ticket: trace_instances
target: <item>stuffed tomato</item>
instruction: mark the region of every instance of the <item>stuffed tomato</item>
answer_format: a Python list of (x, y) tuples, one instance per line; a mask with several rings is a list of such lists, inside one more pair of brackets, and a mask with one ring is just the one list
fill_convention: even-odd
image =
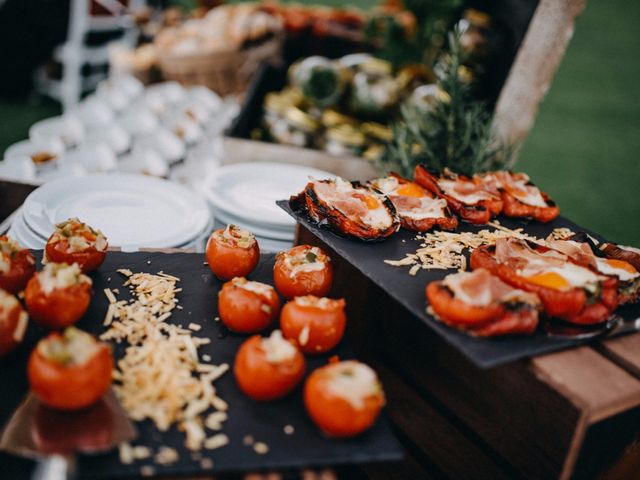
[(334, 437), (354, 437), (369, 429), (375, 423), (385, 402), (385, 396), (380, 382), (374, 370), (360, 362), (350, 360), (332, 363), (317, 369), (308, 377), (304, 389), (304, 404), (309, 415), (315, 424), (328, 435)]
[(310, 354), (326, 353), (335, 347), (341, 340), (344, 334), (346, 324), (345, 303), (344, 299), (337, 299), (321, 298), (311, 295), (294, 298), (283, 307), (280, 318), (280, 325), (284, 336), (296, 342), (301, 350), (305, 353)]
[(256, 335), (245, 341), (237, 352), (234, 365), (234, 374), (238, 385), (243, 392), (252, 399), (259, 401), (268, 401), (280, 398), (291, 392), (301, 380), (305, 371), (305, 362), (304, 357), (293, 342), (284, 338), (279, 330), (274, 330), (269, 337), (264, 338)]
[(83, 274), (77, 264), (69, 265), (65, 263), (48, 263), (43, 270), (34, 275), (28, 283), (25, 292), (25, 302), (29, 313), (32, 319), (41, 326), (53, 329), (59, 329), (67, 327), (77, 322), (85, 313), (90, 303), (92, 288), (92, 282), (90, 278)]
[(6, 355), (15, 349), (22, 341), (28, 325), (28, 316), (15, 296), (9, 293), (4, 290), (0, 289), (0, 357)]
[(273, 272), (275, 285), (277, 289), (285, 298), (289, 299), (297, 296), (312, 295), (320, 297), (327, 295), (331, 288), (333, 280), (333, 269), (330, 257), (319, 247), (307, 245), (299, 245), (285, 252), (281, 252), (277, 254)]
[(77, 264), (84, 274), (95, 270), (102, 264), (106, 257), (108, 245), (107, 239), (100, 231), (95, 229), (75, 218), (72, 218), (56, 225), (55, 231), (49, 238), (45, 247), (45, 257), (47, 262)]
[(278, 315), (280, 307), (280, 301), (274, 288), (269, 285), (260, 282), (250, 281), (241, 277), (236, 277), (223, 285), (218, 298), (218, 309), (221, 321), (231, 330), (238, 333), (256, 333), (271, 325)]
[(112, 382), (112, 372), (114, 364), (110, 347), (106, 344), (99, 342), (90, 335), (71, 326), (62, 333), (55, 332), (38, 342), (29, 359), (28, 366), (28, 378), (33, 392), (42, 403), (52, 408), (63, 410), (76, 410), (94, 404), (107, 392)]
[(28, 249), (23, 248), (14, 240), (3, 234), (0, 238), (0, 288), (12, 294), (16, 294), (25, 289), (28, 280), (34, 275), (36, 268), (36, 262), (34, 257)]
[(250, 232), (237, 226), (229, 224), (226, 228), (217, 230), (212, 233), (208, 241), (206, 248), (206, 258), (210, 268), (217, 277), (223, 280), (229, 280), (235, 277), (245, 277), (251, 273), (255, 268), (259, 261), (260, 255), (259, 245), (254, 235)]

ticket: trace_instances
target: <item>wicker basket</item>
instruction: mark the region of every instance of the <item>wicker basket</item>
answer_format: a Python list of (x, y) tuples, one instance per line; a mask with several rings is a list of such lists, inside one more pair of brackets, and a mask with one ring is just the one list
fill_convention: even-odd
[(272, 37), (258, 44), (244, 48), (240, 50), (207, 52), (189, 55), (159, 54), (159, 62), (162, 73), (166, 80), (175, 80), (184, 85), (203, 85), (222, 95), (243, 93), (246, 89), (252, 77), (257, 71), (262, 62), (276, 64), (281, 61), (281, 55), (284, 33), (278, 33)]

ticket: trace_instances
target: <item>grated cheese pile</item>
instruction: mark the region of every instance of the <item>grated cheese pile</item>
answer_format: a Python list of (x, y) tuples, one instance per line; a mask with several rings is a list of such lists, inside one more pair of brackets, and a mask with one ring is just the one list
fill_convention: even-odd
[[(128, 302), (124, 300), (117, 300), (112, 290), (106, 288), (105, 293), (110, 302), (104, 323), (109, 329), (101, 335), (101, 340), (124, 341), (128, 344), (124, 356), (117, 364), (117, 369), (114, 373), (114, 389), (123, 407), (132, 419), (138, 421), (149, 417), (160, 431), (165, 431), (175, 423), (186, 436), (185, 444), (188, 449), (217, 448), (225, 445), (224, 434), (216, 433), (208, 439), (205, 427), (218, 431), (226, 417), (227, 403), (217, 395), (213, 383), (229, 369), (229, 364), (214, 365), (200, 362), (197, 347), (210, 343), (210, 339), (194, 337), (194, 330), (165, 322), (179, 302), (175, 295), (182, 290), (177, 287), (178, 278), (160, 272), (156, 275), (119, 270), (120, 273), (128, 277), (124, 285), (130, 288), (134, 298)], [(216, 422), (204, 420), (207, 413), (211, 416), (217, 412)], [(170, 455), (161, 455), (164, 462), (169, 462)], [(209, 414), (212, 407), (215, 411)]]
[[(517, 238), (531, 241), (536, 243), (543, 244), (542, 240), (524, 233), (522, 228), (512, 230), (501, 225), (498, 221), (488, 223), (494, 230), (484, 229), (476, 233), (470, 232), (458, 232), (436, 231), (417, 235), (416, 239), (421, 241), (420, 246), (414, 253), (407, 254), (405, 258), (398, 260), (385, 260), (385, 263), (394, 266), (410, 266), (409, 275), (416, 275), (420, 269), (450, 269), (467, 270), (467, 261), (464, 253), (484, 245), (494, 244), (498, 238)], [(569, 229), (561, 228), (553, 231), (549, 236), (555, 239), (563, 238), (572, 234)]]

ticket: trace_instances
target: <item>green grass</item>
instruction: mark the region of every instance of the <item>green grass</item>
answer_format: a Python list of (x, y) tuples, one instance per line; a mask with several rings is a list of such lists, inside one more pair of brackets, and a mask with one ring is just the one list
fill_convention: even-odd
[(7, 147), (13, 143), (28, 138), (28, 128), (37, 121), (45, 118), (60, 114), (61, 110), (60, 106), (55, 102), (48, 100), (32, 101), (30, 102), (22, 100), (9, 100), (2, 98), (0, 101), (0, 158)]
[(564, 214), (580, 224), (618, 242), (640, 245), (640, 167), (637, 162), (640, 149), (640, 92), (637, 86), (640, 68), (637, 57), (640, 40), (636, 27), (640, 18), (640, 3), (614, 0), (607, 2), (592, 1), (578, 21), (574, 37), (545, 101), (541, 106), (536, 123), (525, 144), (517, 168), (524, 170), (558, 202)]
[[(640, 169), (639, 163), (640, 141), (640, 90), (637, 86), (640, 76), (640, 64), (637, 60), (640, 44), (637, 26), (640, 22), (640, 3), (621, 0), (600, 1), (592, 0), (578, 21), (574, 37), (547, 97), (541, 107), (537, 121), (524, 146), (517, 168), (527, 171), (536, 182), (557, 200), (564, 214), (582, 225), (618, 242), (640, 246)], [(30, 104), (13, 101), (0, 101), (0, 153), (10, 144), (27, 136), (28, 127), (35, 121), (58, 113), (57, 107), (53, 103)], [(364, 7), (373, 3), (369, 0), (349, 0), (348, 4)], [(339, 0), (324, 0), (326, 4), (343, 5)]]

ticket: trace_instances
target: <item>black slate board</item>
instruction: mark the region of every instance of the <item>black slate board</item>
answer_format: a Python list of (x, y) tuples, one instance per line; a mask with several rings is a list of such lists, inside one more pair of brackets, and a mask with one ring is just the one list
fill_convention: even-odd
[[(456, 270), (420, 270), (415, 277), (408, 274), (408, 267), (395, 267), (384, 263), (384, 260), (399, 260), (404, 258), (407, 253), (414, 253), (421, 243), (415, 239), (415, 233), (403, 229), (386, 240), (379, 242), (367, 242), (341, 237), (328, 230), (311, 223), (306, 216), (292, 211), (287, 201), (278, 201), (278, 205), (325, 243), (365, 276), (376, 284), (480, 368), (489, 368), (517, 360), (586, 343), (585, 341), (550, 338), (540, 331), (528, 336), (492, 338), (476, 338), (442, 324), (426, 312), (425, 285), (430, 282), (439, 279)], [(561, 216), (548, 224), (509, 219), (500, 217), (499, 221), (504, 226), (512, 229), (522, 227), (527, 234), (544, 239), (553, 229), (565, 227), (575, 232), (587, 231)], [(640, 318), (640, 304), (620, 308), (617, 313), (626, 320)], [(476, 232), (491, 226), (476, 226), (460, 222), (459, 231)]]
[[(201, 457), (213, 460), (213, 472), (249, 471), (401, 460), (402, 451), (385, 418), (380, 418), (373, 428), (358, 438), (346, 440), (328, 439), (319, 432), (307, 417), (303, 407), (301, 387), (284, 399), (269, 403), (256, 403), (244, 396), (237, 387), (232, 373), (228, 372), (215, 383), (220, 396), (229, 403), (229, 418), (222, 431), (230, 437), (230, 445), (217, 450), (202, 450)], [(135, 272), (156, 273), (160, 271), (180, 277), (183, 290), (177, 297), (184, 310), (175, 310), (169, 321), (187, 326), (191, 322), (202, 325), (202, 329), (193, 335), (212, 338), (211, 344), (200, 347), (200, 355), (209, 354), (214, 364), (226, 362), (232, 365), (237, 348), (247, 337), (229, 333), (221, 323), (213, 320), (217, 313), (217, 293), (222, 284), (203, 263), (203, 254), (119, 253), (109, 253), (103, 266), (92, 274), (95, 294), (89, 310), (76, 326), (97, 335), (104, 331), (102, 324), (108, 303), (102, 291), (105, 287), (120, 288), (119, 298), (128, 298), (122, 284), (126, 279), (115, 271), (120, 268), (128, 268)], [(0, 360), (0, 425), (4, 425), (27, 391), (26, 360), (37, 340), (46, 333), (31, 322), (24, 342), (17, 351)], [(134, 443), (157, 448), (163, 445), (175, 448), (180, 452), (180, 460), (171, 466), (154, 465), (155, 472), (162, 476), (191, 475), (206, 472), (184, 447), (184, 434), (173, 429), (161, 434), (149, 421), (137, 422), (139, 437)], [(151, 460), (122, 465), (116, 451), (105, 455), (80, 457), (78, 463), (79, 478), (138, 477), (142, 465), (152, 465)], [(12, 472), (11, 479), (28, 478), (28, 470), (21, 459), (0, 454), (0, 470)], [(249, 278), (271, 284), (274, 255), (263, 255), (259, 265)], [(246, 435), (267, 443), (270, 449), (266, 455), (259, 455), (242, 442)], [(327, 356), (307, 357), (307, 372), (327, 362)], [(332, 353), (346, 359), (353, 356), (349, 347), (345, 340)], [(283, 430), (284, 425), (293, 425), (295, 432), (287, 436)], [(123, 353), (123, 346), (115, 346), (116, 358)]]

